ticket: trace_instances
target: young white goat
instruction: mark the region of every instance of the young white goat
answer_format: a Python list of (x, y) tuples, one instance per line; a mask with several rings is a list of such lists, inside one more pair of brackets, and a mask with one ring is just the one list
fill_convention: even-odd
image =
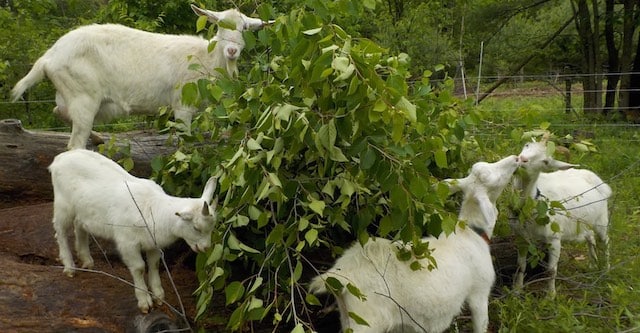
[[(224, 69), (230, 75), (238, 75), (237, 61), (244, 47), (243, 31), (261, 29), (267, 22), (246, 16), (234, 9), (218, 12), (206, 10), (191, 5), (195, 13), (207, 17), (212, 22), (224, 21), (212, 41), (216, 43), (212, 52), (208, 52), (209, 41), (196, 36), (151, 33), (113, 24), (83, 26), (64, 35), (36, 61), (30, 72), (16, 84), (12, 91), (13, 101), (17, 100), (27, 89), (48, 76), (57, 90), (54, 112), (73, 124), (68, 149), (85, 148), (95, 120), (102, 121), (137, 113), (155, 114), (161, 106), (171, 106), (176, 119), (182, 120), (189, 131), (195, 108), (181, 103), (181, 86), (207, 76), (206, 71), (190, 69), (190, 63), (200, 63), (204, 70)], [(235, 30), (228, 29), (229, 25), (235, 26)]]
[(113, 240), (125, 264), (132, 274), (138, 306), (142, 312), (147, 313), (154, 303), (144, 280), (145, 264), (140, 251), (145, 251), (148, 263), (148, 276), (151, 292), (159, 304), (164, 300), (164, 294), (159, 273), (159, 262), (161, 258), (161, 250), (180, 238), (184, 239), (194, 252), (205, 251), (211, 245), (211, 233), (215, 225), (216, 200), (210, 205), (216, 186), (216, 178), (210, 178), (206, 185), (201, 198), (181, 198), (169, 196), (153, 181), (132, 176), (110, 159), (92, 151), (77, 149), (58, 154), (49, 168), (51, 173), (54, 193), (53, 222), (61, 260), (64, 265), (64, 273), (73, 277), (75, 266), (67, 238), (68, 229), (74, 227), (75, 239), (75, 248), (83, 268), (92, 268), (94, 263), (89, 250), (89, 234)]
[[(608, 199), (612, 193), (612, 189), (594, 173), (583, 169), (574, 169), (575, 165), (555, 160), (548, 151), (548, 135), (540, 141), (527, 143), (520, 154), (519, 159), (524, 172), (516, 174), (514, 185), (526, 196), (539, 200), (556, 201), (562, 204), (564, 209), (554, 209), (553, 214), (547, 214), (550, 221), (545, 225), (529, 222), (522, 226), (517, 224), (515, 230), (529, 240), (534, 241), (540, 240), (549, 245), (548, 262), (547, 267), (549, 274), (548, 292), (552, 298), (556, 292), (555, 282), (562, 241), (587, 241), (589, 248), (589, 254), (594, 262), (598, 262), (597, 247), (602, 255), (599, 263), (609, 267), (608, 238)], [(527, 258), (527, 249), (518, 249), (518, 267), (514, 283), (515, 288), (522, 288)], [(560, 230), (552, 231), (552, 225), (557, 226)], [(598, 240), (597, 246), (594, 233)]]
[[(336, 278), (343, 285), (352, 284), (365, 295), (366, 300), (361, 300), (345, 289), (336, 296), (341, 318), (342, 329), (346, 332), (349, 328), (358, 333), (386, 332), (406, 330), (420, 332), (441, 332), (449, 327), (454, 317), (459, 314), (464, 303), (471, 309), (474, 333), (486, 332), (488, 325), (488, 299), (495, 277), (488, 241), (492, 235), (498, 213), (495, 203), (498, 197), (511, 178), (518, 165), (516, 156), (510, 156), (494, 163), (479, 162), (473, 165), (470, 175), (461, 179), (447, 181), (452, 192), (462, 191), (464, 195), (458, 218), (467, 225), (459, 225), (453, 234), (424, 238), (432, 250), (431, 254), (436, 261), (437, 268), (414, 271), (409, 267), (409, 263), (398, 260), (395, 253), (404, 245), (386, 239), (378, 238), (371, 239), (363, 246), (358, 243), (347, 249), (330, 270), (312, 280), (308, 289), (314, 293), (326, 293), (325, 280), (329, 277)], [(349, 313), (356, 314), (367, 322), (368, 326), (358, 324)], [(429, 266), (426, 258), (422, 263), (424, 268)]]

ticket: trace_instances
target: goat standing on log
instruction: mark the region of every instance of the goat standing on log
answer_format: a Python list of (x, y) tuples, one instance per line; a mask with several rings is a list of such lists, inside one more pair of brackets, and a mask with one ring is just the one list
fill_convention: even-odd
[(220, 68), (232, 76), (238, 74), (237, 61), (244, 47), (243, 31), (260, 29), (268, 22), (248, 17), (234, 9), (218, 12), (205, 10), (192, 5), (194, 12), (214, 23), (224, 21), (211, 41), (216, 43), (212, 52), (207, 51), (211, 42), (196, 36), (157, 34), (113, 24), (83, 26), (64, 35), (36, 61), (30, 72), (16, 84), (12, 91), (13, 101), (17, 100), (27, 89), (47, 77), (52, 81), (56, 89), (56, 106), (53, 111), (72, 124), (71, 136), (68, 145), (68, 149), (85, 148), (95, 120), (104, 121), (132, 114), (155, 114), (161, 106), (172, 106), (175, 118), (183, 121), (189, 133), (192, 117), (197, 108), (182, 104), (181, 97), (181, 87), (186, 83), (195, 81), (209, 74), (189, 68), (191, 63), (200, 63), (203, 68), (216, 74), (215, 69)]
[[(464, 195), (458, 218), (467, 226), (458, 225), (452, 234), (424, 238), (423, 242), (428, 243), (437, 266), (431, 270), (426, 268), (416, 271), (411, 269), (408, 262), (400, 261), (396, 255), (398, 249), (405, 245), (382, 238), (373, 238), (363, 245), (358, 243), (347, 249), (330, 270), (312, 280), (308, 289), (314, 293), (327, 293), (325, 282), (329, 277), (335, 278), (344, 286), (351, 284), (359, 289), (367, 299), (361, 299), (344, 288), (336, 296), (341, 318), (342, 329), (345, 333), (350, 329), (355, 333), (377, 333), (407, 330), (413, 332), (441, 332), (449, 327), (454, 317), (459, 314), (464, 303), (471, 309), (474, 333), (486, 332), (488, 325), (488, 299), (495, 277), (488, 241), (492, 235), (498, 214), (495, 204), (498, 197), (509, 182), (518, 165), (517, 156), (510, 156), (494, 163), (479, 162), (473, 165), (470, 175), (464, 178), (455, 180), (447, 179), (451, 193), (462, 191)], [(367, 321), (368, 326), (358, 324), (352, 313)], [(429, 267), (428, 259), (421, 259), (422, 267)]]
[[(587, 241), (589, 248), (589, 253), (593, 261), (608, 269), (609, 265), (608, 234), (609, 216), (607, 199), (612, 195), (612, 189), (594, 173), (584, 169), (574, 169), (577, 165), (555, 160), (548, 151), (548, 134), (539, 142), (531, 142), (526, 144), (519, 156), (520, 162), (524, 172), (517, 172), (514, 181), (516, 188), (521, 191), (524, 198), (529, 197), (537, 200), (558, 201), (565, 209), (555, 208), (553, 214), (548, 214), (549, 223), (542, 225), (527, 220), (523, 225), (515, 224), (515, 230), (529, 241), (541, 240), (549, 245), (548, 262), (549, 279), (548, 288), (549, 296), (554, 297), (556, 293), (555, 282), (562, 241)], [(514, 283), (515, 289), (522, 289), (528, 248), (520, 248), (518, 252), (518, 267)], [(601, 254), (599, 262), (597, 252)]]
[[(74, 227), (76, 252), (84, 268), (92, 268), (94, 263), (89, 250), (89, 234), (114, 241), (123, 261), (132, 274), (139, 309), (146, 314), (152, 306), (154, 298), (159, 304), (165, 299), (159, 273), (159, 262), (162, 255), (161, 250), (182, 237), (195, 253), (204, 251), (211, 245), (211, 233), (215, 226), (217, 199), (210, 205), (216, 186), (216, 178), (210, 178), (206, 185), (201, 198), (181, 198), (169, 196), (154, 181), (134, 177), (113, 161), (95, 152), (82, 149), (77, 149), (58, 154), (50, 166), (54, 194), (53, 213), (53, 223), (65, 274), (72, 277), (76, 269), (66, 236), (69, 228)], [(145, 264), (140, 251), (145, 251), (148, 264), (148, 278), (152, 295), (148, 290), (144, 278)]]

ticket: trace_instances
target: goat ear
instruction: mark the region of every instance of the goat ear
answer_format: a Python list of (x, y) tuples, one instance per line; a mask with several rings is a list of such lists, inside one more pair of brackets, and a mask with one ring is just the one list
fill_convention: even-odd
[(475, 193), (475, 197), (478, 202), (479, 209), (485, 222), (486, 226), (492, 228), (495, 224), (497, 220), (497, 215), (496, 210), (494, 204), (490, 200), (487, 194), (483, 192)]
[(217, 187), (217, 178), (215, 177), (210, 177), (207, 182), (203, 191), (202, 197), (201, 198), (207, 203), (211, 202), (214, 193)]
[(262, 28), (266, 25), (269, 25), (275, 23), (275, 20), (271, 20), (266, 22), (256, 18), (252, 18), (242, 14), (243, 19), (244, 23), (245, 29), (254, 31)]
[(191, 3), (191, 7), (194, 12), (195, 13), (199, 16), (207, 16), (208, 20), (213, 23), (217, 23), (221, 18), (222, 14), (222, 12), (218, 12), (204, 9), (198, 7)]
[(204, 216), (210, 216), (209, 206), (207, 202), (205, 201), (203, 204), (202, 210), (201, 213)]
[(574, 167), (578, 167), (580, 165), (576, 164), (573, 164), (555, 160), (556, 159), (549, 159), (548, 162), (550, 168), (554, 170), (566, 170)]

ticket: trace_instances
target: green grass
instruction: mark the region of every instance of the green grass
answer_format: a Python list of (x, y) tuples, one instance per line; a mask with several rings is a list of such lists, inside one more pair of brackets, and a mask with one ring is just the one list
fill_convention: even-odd
[[(597, 152), (582, 152), (572, 151), (568, 161), (579, 164), (597, 173), (612, 187), (614, 194), (609, 202), (611, 217), (610, 223), (611, 270), (603, 271), (592, 267), (589, 262), (586, 243), (563, 243), (558, 275), (558, 296), (553, 300), (546, 298), (540, 290), (545, 284), (531, 284), (521, 293), (514, 293), (509, 286), (501, 287), (491, 302), (490, 316), (491, 326), (494, 332), (640, 332), (640, 217), (640, 202), (636, 199), (640, 189), (640, 128), (626, 123), (586, 119), (579, 110), (568, 114), (564, 112), (564, 102), (562, 96), (554, 92), (534, 96), (505, 95), (485, 100), (478, 108), (484, 118), (484, 122), (469, 132), (483, 148), (498, 155), (517, 154), (524, 143), (518, 140), (522, 132), (537, 128), (544, 122), (550, 123), (549, 129), (565, 144), (582, 140), (587, 140), (595, 145)], [(574, 95), (574, 108), (580, 107), (578, 96)], [(505, 223), (503, 215), (500, 223)], [(557, 159), (567, 160), (564, 156)]]

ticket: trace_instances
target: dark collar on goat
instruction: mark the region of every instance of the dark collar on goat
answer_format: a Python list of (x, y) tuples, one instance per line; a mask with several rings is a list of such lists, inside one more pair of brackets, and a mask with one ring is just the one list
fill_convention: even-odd
[(542, 198), (547, 199), (547, 197), (541, 193), (540, 189), (538, 188), (536, 188), (536, 194), (534, 199), (537, 199), (535, 200)]
[(482, 238), (484, 239), (486, 243), (490, 245), (491, 243), (491, 241), (486, 231), (482, 228), (475, 226), (470, 226), (470, 228)]

